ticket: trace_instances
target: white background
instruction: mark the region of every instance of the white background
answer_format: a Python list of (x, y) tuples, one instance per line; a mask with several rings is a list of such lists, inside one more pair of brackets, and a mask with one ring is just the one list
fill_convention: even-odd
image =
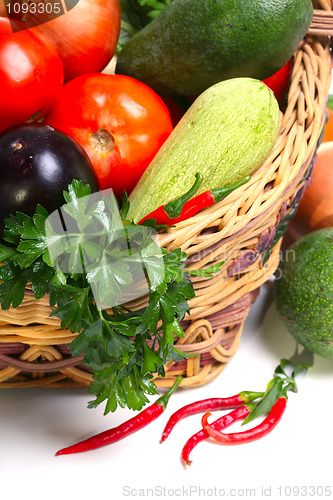
[[(55, 453), (58, 449), (114, 426), (133, 416), (133, 412), (124, 409), (103, 417), (103, 407), (89, 411), (86, 404), (91, 398), (85, 389), (45, 389), (39, 388), (16, 390), (0, 389), (0, 498), (8, 500), (36, 500), (60, 498), (66, 500), (72, 498), (86, 499), (159, 498), (274, 498), (333, 498), (332, 452), (333, 446), (332, 426), (333, 404), (333, 361), (315, 355), (315, 364), (306, 374), (298, 377), (299, 393), (290, 393), (286, 413), (276, 429), (262, 440), (242, 446), (224, 447), (207, 440), (199, 445), (192, 453), (193, 464), (185, 470), (180, 461), (180, 452), (185, 441), (200, 428), (200, 415), (190, 417), (177, 425), (167, 441), (160, 444), (161, 433), (170, 415), (180, 407), (195, 400), (211, 397), (223, 397), (235, 394), (242, 390), (264, 390), (281, 358), (290, 358), (294, 352), (296, 344), (279, 319), (271, 297), (272, 281), (262, 288), (246, 322), (238, 352), (219, 377), (203, 387), (189, 390), (179, 390), (173, 395), (165, 412), (160, 418), (142, 430), (113, 445), (81, 454), (55, 457)], [(236, 423), (232, 430), (238, 429)]]
[[(0, 479), (1, 491), (9, 491), (5, 499), (20, 499), (24, 494), (27, 499), (79, 498), (84, 499), (101, 498), (106, 499), (137, 498), (176, 498), (183, 491), (190, 498), (221, 498), (238, 493), (237, 498), (263, 498), (268, 495), (274, 498), (296, 498), (288, 487), (299, 487), (297, 498), (326, 498), (320, 487), (330, 486), (331, 492), (328, 498), (333, 497), (332, 465), (333, 361), (315, 356), (314, 366), (303, 376), (298, 377), (299, 393), (290, 393), (286, 412), (278, 426), (262, 440), (242, 446), (224, 447), (208, 441), (199, 444), (192, 454), (193, 464), (185, 470), (180, 461), (181, 449), (187, 438), (200, 429), (200, 415), (193, 416), (178, 423), (168, 440), (161, 444), (160, 437), (165, 424), (172, 413), (184, 404), (208, 397), (222, 397), (235, 394), (242, 390), (264, 390), (281, 358), (293, 356), (296, 344), (283, 326), (271, 301), (271, 281), (263, 287), (246, 323), (238, 352), (219, 377), (204, 387), (188, 390), (180, 389), (173, 395), (164, 414), (144, 429), (115, 444), (96, 450), (80, 454), (55, 457), (55, 452), (60, 448), (119, 424), (134, 414), (128, 410), (120, 410), (107, 416), (102, 416), (102, 408), (87, 410), (86, 405), (89, 400), (86, 389), (32, 389), (0, 390)], [(318, 488), (316, 496), (311, 486)], [(147, 488), (155, 489), (154, 496)]]

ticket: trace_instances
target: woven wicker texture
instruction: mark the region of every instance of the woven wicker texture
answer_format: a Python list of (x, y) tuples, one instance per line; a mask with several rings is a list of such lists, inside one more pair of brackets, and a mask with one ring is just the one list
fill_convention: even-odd
[[(295, 54), (293, 71), (286, 110), (281, 116), (280, 133), (271, 154), (249, 182), (232, 193), (224, 200), (160, 235), (160, 243), (168, 250), (179, 247), (188, 253), (188, 269), (204, 268), (215, 262), (225, 261), (220, 273), (212, 278), (192, 278), (197, 297), (190, 301), (190, 316), (186, 317), (182, 325), (186, 336), (177, 340), (177, 347), (196, 356), (175, 364), (171, 361), (166, 364), (166, 377), (155, 377), (155, 384), (169, 388), (179, 374), (185, 375), (181, 386), (190, 387), (207, 383), (220, 373), (237, 350), (244, 323), (261, 285), (267, 281), (275, 271), (280, 257), (281, 238), (309, 180), (313, 161), (325, 120), (326, 99), (330, 83), (331, 58), (328, 37), (309, 35)], [(24, 301), (18, 308), (0, 312), (0, 387), (48, 386), (53, 387), (88, 385), (92, 379), (89, 371), (81, 367), (82, 358), (71, 358), (68, 346), (75, 336), (68, 330), (62, 330), (58, 318), (49, 317), (50, 311), (47, 296), (36, 302), (31, 291), (27, 290)], [(332, 10), (331, 1), (321, 0), (313, 4), (316, 8), (313, 25), (315, 30), (322, 9)], [(134, 308), (144, 304), (146, 297), (130, 304)]]

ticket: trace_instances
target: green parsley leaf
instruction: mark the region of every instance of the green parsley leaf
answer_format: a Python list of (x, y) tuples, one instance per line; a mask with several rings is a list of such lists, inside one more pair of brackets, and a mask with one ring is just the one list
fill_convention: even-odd
[(97, 298), (99, 307), (106, 308), (116, 305), (122, 296), (122, 287), (130, 284), (134, 281), (126, 263), (118, 262), (113, 262), (104, 250), (101, 259), (96, 262), (96, 261), (87, 268), (87, 279), (93, 289), (95, 298)]
[[(82, 180), (78, 180), (74, 179), (68, 187), (68, 191), (64, 190), (63, 192), (63, 196), (67, 206), (71, 205), (73, 213), (74, 218), (76, 216), (80, 216), (83, 207), (87, 208), (89, 201), (89, 196), (91, 193), (91, 189), (88, 184), (84, 184)], [(76, 210), (73, 210), (75, 206)], [(84, 198), (84, 200), (80, 199)], [(83, 211), (85, 212), (85, 208)]]
[(198, 270), (188, 270), (186, 271), (188, 275), (199, 277), (205, 277), (209, 278), (213, 276), (212, 275), (221, 271), (220, 267), (226, 262), (224, 261), (223, 261), (216, 264), (210, 266), (206, 268)]
[(90, 308), (92, 306), (90, 286), (84, 288), (67, 285), (52, 285), (50, 292), (50, 303), (51, 307), (58, 306), (50, 312), (50, 316), (57, 316), (61, 321), (61, 328), (65, 329), (69, 328), (73, 333), (80, 332), (85, 325), (86, 321), (91, 322), (92, 320), (92, 314)]
[[(124, 194), (121, 212), (112, 192), (91, 193), (90, 187), (75, 179), (64, 193), (64, 206), (50, 215), (43, 207), (37, 206), (33, 217), (18, 212), (6, 219), (5, 240), (10, 246), (0, 244), (0, 256), (4, 265), (0, 267), (0, 301), (3, 309), (18, 306), (23, 300), (28, 282), (37, 300), (48, 294), (51, 311), (50, 315), (60, 319), (62, 328), (68, 328), (76, 335), (70, 345), (72, 356), (84, 355), (83, 364), (92, 372), (93, 380), (88, 392), (95, 395), (95, 399), (88, 403), (91, 408), (105, 402), (105, 413), (116, 410), (117, 406), (140, 410), (148, 401), (147, 395), (156, 394), (156, 387), (152, 379), (154, 373), (164, 376), (164, 365), (170, 359), (179, 360), (189, 356), (174, 347), (175, 338), (185, 335), (179, 323), (189, 311), (188, 300), (194, 297), (194, 291), (185, 269), (187, 254), (178, 249), (168, 253), (156, 243), (157, 228), (153, 222), (141, 225), (123, 219), (127, 214), (129, 206), (128, 197)], [(126, 302), (145, 295), (149, 304), (133, 311)], [(205, 272), (215, 272), (215, 268), (207, 268)], [(147, 339), (152, 339), (152, 345), (148, 346)]]
[(254, 407), (246, 418), (243, 420), (242, 425), (243, 425), (251, 421), (257, 417), (266, 413), (269, 412), (272, 407), (276, 402), (282, 394), (285, 380), (277, 376), (272, 379), (269, 384), (264, 395)]
[(18, 307), (22, 303), (24, 296), (27, 283), (27, 279), (26, 274), (17, 268), (11, 267), (6, 269), (7, 266), (2, 266), (0, 269), (0, 278), (3, 282), (0, 286), (0, 298), (1, 306), (3, 310), (8, 310), (11, 306), (14, 308)]
[(126, 191), (124, 191), (121, 207), (121, 218), (122, 220), (126, 220), (127, 215), (130, 207), (130, 205)]
[(149, 347), (144, 339), (143, 339), (141, 344), (143, 349), (143, 362), (141, 368), (141, 373), (144, 375), (151, 372), (155, 372), (158, 366), (162, 364), (163, 364), (163, 359), (154, 352), (154, 350)]
[(6, 261), (8, 259), (12, 257), (17, 254), (17, 252), (16, 248), (7, 246), (2, 244), (0, 244), (0, 262)]

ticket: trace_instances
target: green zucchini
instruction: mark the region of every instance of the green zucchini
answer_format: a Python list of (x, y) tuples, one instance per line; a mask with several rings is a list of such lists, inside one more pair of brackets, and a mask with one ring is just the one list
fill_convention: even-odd
[(197, 98), (170, 135), (144, 173), (129, 197), (130, 205), (128, 217), (136, 222), (160, 206), (183, 195), (194, 183), (196, 171), (203, 174), (203, 182), (197, 194), (206, 190), (229, 186), (255, 171), (268, 156), (276, 141), (279, 127), (279, 106), (271, 90), (260, 81), (250, 78), (236, 78), (217, 83), (205, 91)]

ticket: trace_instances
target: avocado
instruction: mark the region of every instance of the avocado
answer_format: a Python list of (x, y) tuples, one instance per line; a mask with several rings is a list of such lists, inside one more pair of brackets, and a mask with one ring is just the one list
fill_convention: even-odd
[(161, 95), (173, 94), (196, 95), (219, 81), (242, 76), (247, 76), (262, 80), (274, 74), (289, 60), (308, 30), (313, 16), (312, 0), (174, 0), (157, 17), (138, 32), (126, 43), (119, 55), (116, 67), (116, 73), (124, 74), (140, 80), (150, 86)]
[(288, 248), (285, 259), (281, 259), (274, 284), (274, 299), (278, 313), (287, 328), (296, 341), (313, 352), (325, 357), (333, 359), (333, 228), (326, 228), (308, 234), (298, 240)]

